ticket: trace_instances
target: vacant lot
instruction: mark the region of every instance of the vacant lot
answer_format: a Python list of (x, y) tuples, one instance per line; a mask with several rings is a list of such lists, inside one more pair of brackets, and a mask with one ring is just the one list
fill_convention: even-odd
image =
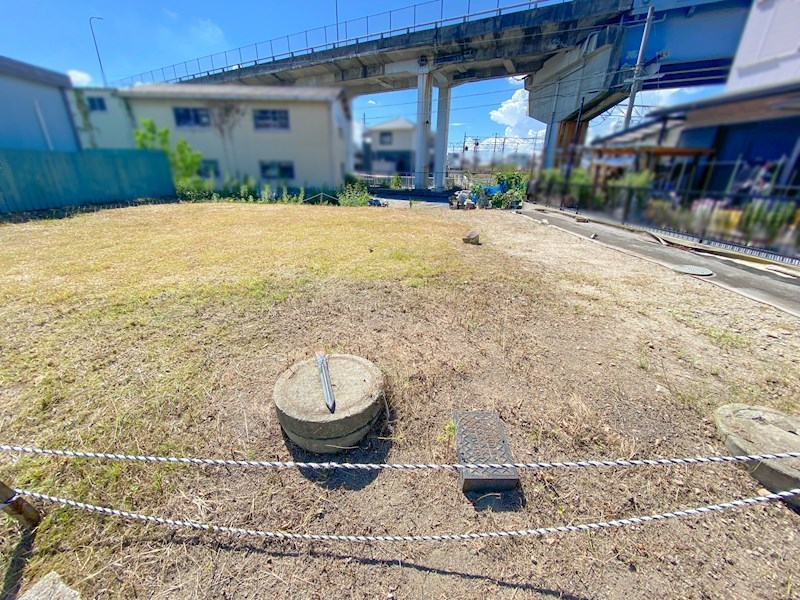
[[(453, 409), (498, 410), (518, 460), (545, 460), (723, 454), (710, 415), (719, 404), (743, 400), (797, 412), (800, 393), (798, 320), (709, 285), (510, 214), (185, 203), (111, 210), (66, 219), (0, 226), (0, 424), (2, 442), (99, 451), (284, 460), (311, 457), (286, 446), (271, 405), (272, 386), (280, 372), (317, 348), (364, 355), (387, 375), (389, 416), (349, 460), (400, 462), (453, 462), (450, 420)], [(691, 519), (592, 534), (473, 542), (381, 545), (271, 542), (170, 530), (49, 506), (24, 572), (23, 589), (54, 568), (87, 597), (485, 598), (506, 597), (627, 598), (794, 597), (800, 584), (800, 518), (779, 503)], [(367, 534), (489, 531), (577, 523), (672, 510), (758, 494), (758, 486), (741, 468), (725, 466), (529, 473), (523, 476), (524, 495), (512, 504), (492, 504), (493, 497), (472, 502), (459, 491), (456, 475), (440, 472), (382, 473), (368, 477), (336, 473), (310, 480), (298, 472), (164, 466), (0, 455), (0, 478), (15, 486), (155, 515), (269, 530)], [(19, 536), (11, 524), (3, 524), (0, 545), (8, 566)], [(459, 238), (470, 227), (480, 228), (485, 245), (465, 246)]]

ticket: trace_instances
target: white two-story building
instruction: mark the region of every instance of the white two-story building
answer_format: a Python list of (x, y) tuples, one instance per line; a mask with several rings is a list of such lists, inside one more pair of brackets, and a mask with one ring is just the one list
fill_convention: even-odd
[(343, 182), (345, 174), (350, 171), (351, 117), (349, 102), (341, 89), (332, 88), (278, 87), (231, 85), (153, 84), (123, 89), (77, 88), (70, 93), (70, 102), (83, 148), (131, 148), (135, 146), (133, 131), (145, 119), (151, 119), (158, 128), (169, 128), (171, 143), (183, 138), (204, 157), (200, 175), (220, 181), (226, 177), (242, 180), (252, 176), (257, 182), (294, 187), (336, 187)]

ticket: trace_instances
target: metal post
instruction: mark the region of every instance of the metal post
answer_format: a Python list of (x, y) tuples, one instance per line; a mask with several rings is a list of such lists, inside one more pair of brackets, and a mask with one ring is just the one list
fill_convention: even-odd
[(25, 529), (33, 529), (39, 524), (41, 517), (38, 511), (26, 501), (17, 495), (15, 491), (7, 486), (2, 482), (0, 482), (0, 506), (4, 512), (19, 522)]
[(629, 128), (635, 102), (636, 95), (641, 88), (641, 75), (643, 70), (646, 47), (652, 25), (654, 10), (654, 6), (651, 5), (648, 10), (636, 65), (635, 67), (631, 91), (624, 121), (624, 130)]
[(338, 0), (335, 0), (335, 7), (336, 29), (336, 39), (338, 42), (339, 36), (339, 23), (338, 4)]
[(101, 17), (89, 17), (89, 23), (93, 39), (100, 68), (103, 81), (104, 87), (108, 87), (98, 47), (96, 40), (95, 34), (93, 28), (92, 20), (105, 20)]

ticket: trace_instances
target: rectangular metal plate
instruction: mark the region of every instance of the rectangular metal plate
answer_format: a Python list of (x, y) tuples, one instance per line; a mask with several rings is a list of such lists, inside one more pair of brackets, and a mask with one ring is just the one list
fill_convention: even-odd
[[(508, 442), (504, 432), (503, 424), (497, 413), (489, 411), (458, 411), (453, 414), (456, 431), (455, 435), (458, 458), (462, 464), (471, 463), (507, 463), (514, 462)], [(462, 491), (508, 491), (516, 488), (520, 482), (517, 468), (485, 468), (483, 469), (465, 469), (461, 471)]]

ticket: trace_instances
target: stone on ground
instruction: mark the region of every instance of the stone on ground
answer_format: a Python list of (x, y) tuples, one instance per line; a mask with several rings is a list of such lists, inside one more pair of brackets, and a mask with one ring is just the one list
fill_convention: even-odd
[[(729, 451), (736, 455), (771, 454), (786, 452), (800, 452), (800, 417), (783, 413), (774, 409), (737, 403), (725, 405), (716, 410), (715, 419), (718, 431)], [(750, 473), (770, 491), (776, 492), (800, 488), (800, 459), (781, 459), (756, 463), (746, 463)], [(800, 495), (787, 499), (790, 504), (800, 507)]]
[(382, 372), (371, 362), (359, 356), (333, 354), (328, 357), (329, 372), (335, 399), (335, 413), (330, 413), (325, 402), (317, 364), (314, 358), (296, 364), (281, 375), (275, 385), (274, 400), (280, 424), (289, 439), (303, 449), (316, 453), (336, 453), (355, 447), (378, 419), (381, 411), (384, 380)]
[(20, 600), (81, 600), (80, 594), (65, 584), (57, 572), (52, 571), (34, 584), (25, 594), (20, 597)]
[(479, 234), (476, 230), (471, 230), (462, 238), (463, 242), (469, 244), (480, 245)]

